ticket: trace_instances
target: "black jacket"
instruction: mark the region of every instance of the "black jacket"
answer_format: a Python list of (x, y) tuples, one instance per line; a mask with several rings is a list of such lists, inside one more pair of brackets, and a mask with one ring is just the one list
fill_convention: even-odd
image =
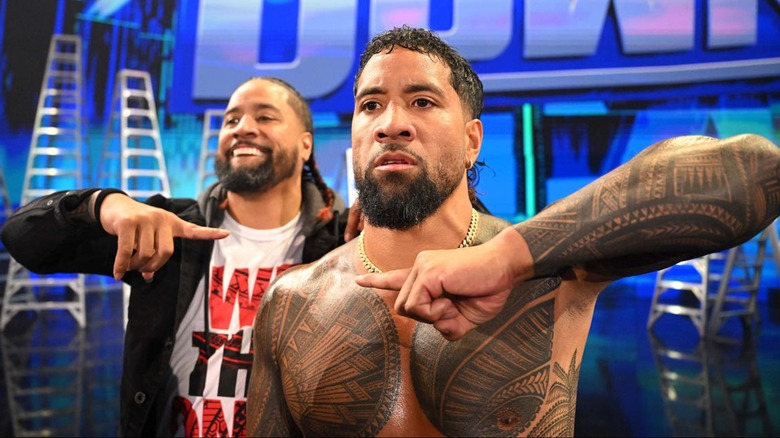
[[(200, 280), (206, 275), (213, 246), (212, 241), (188, 240), (177, 238), (173, 255), (163, 267), (156, 272), (151, 283), (146, 283), (137, 272), (129, 272), (122, 280), (132, 287), (128, 311), (128, 321), (125, 335), (120, 407), (120, 435), (125, 436), (154, 436), (167, 398), (165, 385), (171, 372), (169, 363), (177, 329), (189, 306)], [(74, 272), (112, 276), (113, 264), (116, 253), (116, 237), (107, 234), (97, 222), (69, 219), (64, 212), (73, 210), (96, 189), (58, 192), (35, 200), (19, 209), (7, 219), (0, 235), (5, 246), (14, 259), (31, 271), (42, 274), (64, 272)], [(315, 184), (305, 181), (303, 188), (302, 216), (304, 239), (303, 263), (314, 261), (342, 243), (347, 214), (344, 202), (337, 194), (330, 223), (319, 221), (317, 214), (324, 204)], [(217, 207), (226, 194), (216, 183), (204, 192), (198, 201), (191, 199), (169, 199), (157, 194), (145, 202), (172, 212), (187, 221), (200, 225), (220, 226), (225, 212)]]

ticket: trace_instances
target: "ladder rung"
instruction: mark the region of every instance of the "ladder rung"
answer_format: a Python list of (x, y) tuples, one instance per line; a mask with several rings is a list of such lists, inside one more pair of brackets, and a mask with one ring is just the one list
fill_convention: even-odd
[(47, 147), (34, 147), (31, 151), (31, 155), (36, 155), (59, 156), (80, 155), (80, 150), (73, 148)]
[(80, 170), (69, 170), (57, 168), (30, 168), (28, 171), (31, 176), (71, 176), (76, 177), (80, 176)]
[(153, 96), (149, 90), (141, 89), (126, 89), (123, 93), (124, 98), (129, 99), (139, 99), (139, 98), (151, 101), (153, 100)]
[[(33, 369), (16, 369), (12, 371), (9, 371), (9, 378), (17, 378), (41, 376), (53, 377), (70, 374), (79, 371), (80, 366), (77, 364), (73, 364), (69, 366), (59, 366), (37, 367)], [(30, 395), (29, 393), (34, 394), (35, 389), (41, 390), (45, 388), (28, 388), (28, 394), (19, 394), (15, 392), (16, 396)], [(75, 351), (70, 351), (71, 354), (76, 353)], [(62, 355), (63, 351), (59, 353)]]
[(73, 52), (53, 52), (51, 58), (52, 60), (71, 61), (76, 65), (80, 61), (77, 53)]
[[(63, 409), (43, 409), (31, 412), (29, 411), (20, 411), (16, 413), (17, 419), (28, 420), (34, 419), (51, 418), (65, 415), (76, 411), (76, 405), (70, 405)], [(39, 436), (57, 436), (57, 434), (44, 434), (39, 432)]]
[(124, 154), (126, 157), (143, 156), (147, 156), (151, 157), (162, 158), (162, 154), (161, 151), (152, 149), (145, 149), (133, 148), (127, 147)]
[(123, 111), (124, 112), (124, 116), (129, 117), (146, 117), (151, 119), (156, 116), (155, 112), (150, 109), (132, 108), (128, 108)]
[[(67, 391), (64, 391), (64, 388), (60, 386), (43, 386), (45, 387), (27, 388), (14, 388), (12, 393), (15, 398), (45, 395), (54, 395), (58, 396), (61, 394), (64, 396), (69, 395)], [(75, 389), (71, 391), (70, 395), (74, 395), (79, 390)], [(78, 367), (73, 367), (70, 372), (78, 371)], [(42, 373), (33, 374), (34, 377), (42, 374)], [(50, 373), (45, 375), (50, 376)]]
[(137, 128), (133, 128), (127, 127), (125, 131), (126, 136), (131, 137), (131, 136), (140, 137), (153, 137), (157, 139), (158, 133), (155, 129)]
[(47, 107), (42, 107), (38, 112), (38, 114), (53, 116), (69, 116), (73, 117), (75, 116), (79, 116), (79, 110), (75, 108), (69, 108), (49, 106)]
[(78, 277), (67, 278), (40, 277), (42, 278), (9, 279), (7, 284), (15, 286), (40, 286), (44, 287), (67, 286), (71, 286), (75, 282), (79, 281)]
[(35, 129), (34, 134), (43, 135), (59, 136), (60, 135), (71, 135), (75, 136), (75, 135), (79, 134), (78, 130), (70, 128), (50, 127), (39, 127)]
[(76, 90), (69, 89), (47, 88), (44, 94), (48, 96), (55, 97), (78, 97), (79, 95), (78, 91)]
[(49, 75), (51, 78), (64, 79), (70, 79), (77, 80), (80, 76), (78, 71), (66, 70), (49, 69)]
[(695, 282), (689, 282), (673, 280), (663, 280), (658, 283), (662, 288), (667, 289), (690, 290), (698, 290), (702, 288), (702, 284)]
[(29, 310), (33, 311), (46, 310), (67, 310), (80, 312), (84, 307), (78, 302), (57, 302), (49, 301), (47, 302), (28, 302), (24, 303), (8, 302), (4, 303), (3, 313), (9, 314)]
[(155, 177), (164, 178), (164, 174), (161, 170), (145, 169), (129, 169), (125, 172), (127, 177)]
[(725, 293), (727, 294), (739, 292), (757, 292), (759, 288), (755, 285), (749, 284), (750, 285), (730, 286), (728, 287)]
[(693, 307), (688, 307), (680, 305), (672, 304), (656, 304), (653, 310), (658, 313), (668, 313), (678, 315), (698, 316), (702, 314), (701, 309)]

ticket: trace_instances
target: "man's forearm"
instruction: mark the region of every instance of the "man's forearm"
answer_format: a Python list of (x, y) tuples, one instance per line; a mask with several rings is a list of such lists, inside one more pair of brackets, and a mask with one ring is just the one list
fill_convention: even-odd
[(546, 275), (575, 265), (603, 278), (618, 278), (656, 270), (684, 260), (732, 247), (747, 240), (768, 226), (780, 213), (780, 149), (762, 136), (745, 135), (720, 140), (707, 137), (677, 137), (657, 143), (643, 151), (631, 160), (575, 193), (551, 205), (536, 216), (514, 227), (527, 242), (534, 261), (535, 275)]
[[(100, 259), (103, 247), (107, 244), (94, 240), (99, 237), (109, 237), (93, 217), (94, 202), (100, 190), (95, 189), (84, 189), (58, 192), (38, 198), (21, 207), (8, 218), (2, 229), (2, 241), (14, 259), (32, 271), (41, 273), (58, 272), (71, 272), (79, 270), (78, 262), (82, 259), (87, 259), (92, 269), (100, 268), (91, 258)], [(77, 253), (86, 257), (75, 257)]]

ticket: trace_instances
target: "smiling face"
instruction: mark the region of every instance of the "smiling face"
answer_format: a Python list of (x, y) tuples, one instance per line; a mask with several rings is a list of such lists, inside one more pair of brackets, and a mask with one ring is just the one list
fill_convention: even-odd
[(418, 224), (437, 210), (443, 202), (457, 190), (467, 192), (466, 163), (477, 158), (483, 129), (478, 119), (471, 119), (449, 80), (450, 68), (438, 58), (399, 47), (392, 50), (376, 54), (366, 64), (357, 82), (352, 128), (353, 166), (363, 214), (371, 225), (396, 229), (406, 229)]
[(312, 153), (312, 135), (306, 128), (290, 104), (292, 97), (284, 86), (265, 79), (252, 79), (239, 86), (233, 94), (228, 104), (219, 136), (218, 152), (215, 161), (215, 171), (220, 181), (227, 190), (237, 193), (262, 193), (284, 181), (294, 179), (299, 182), (303, 164)]

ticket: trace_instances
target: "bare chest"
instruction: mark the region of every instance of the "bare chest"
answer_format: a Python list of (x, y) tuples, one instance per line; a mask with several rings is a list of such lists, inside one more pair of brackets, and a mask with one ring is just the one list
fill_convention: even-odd
[(279, 340), (279, 361), (287, 404), (294, 419), (305, 434), (324, 435), (379, 435), (400, 429), (406, 434), (423, 435), (434, 430), (446, 435), (516, 435), (526, 433), (538, 417), (547, 397), (551, 376), (550, 358), (552, 349), (553, 300), (543, 301), (520, 312), (506, 312), (457, 342), (446, 341), (429, 325), (416, 323), (394, 314), (387, 299), (372, 291), (364, 289), (346, 299), (312, 299), (295, 317), (285, 322), (287, 336)]

